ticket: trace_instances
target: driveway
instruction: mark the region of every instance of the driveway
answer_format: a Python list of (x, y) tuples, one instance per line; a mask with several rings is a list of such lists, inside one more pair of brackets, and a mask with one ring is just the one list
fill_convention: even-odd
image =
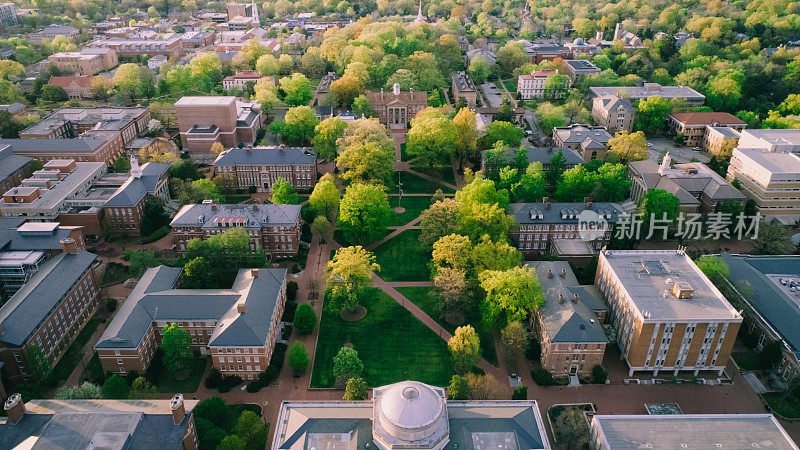
[(709, 156), (700, 151), (696, 151), (689, 147), (676, 146), (673, 141), (664, 137), (647, 138), (648, 144), (653, 144), (649, 148), (650, 159), (660, 164), (664, 151), (669, 151), (672, 160), (677, 163), (682, 163), (689, 162), (693, 159), (697, 159), (701, 162), (706, 163), (710, 160)]

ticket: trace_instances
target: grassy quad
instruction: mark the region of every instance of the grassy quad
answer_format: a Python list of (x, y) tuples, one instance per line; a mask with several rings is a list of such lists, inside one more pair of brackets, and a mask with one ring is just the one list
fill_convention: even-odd
[(386, 281), (428, 281), (430, 276), (428, 265), (430, 258), (430, 252), (423, 247), (419, 240), (420, 230), (406, 230), (381, 245), (374, 250), (376, 261), (381, 267), (379, 276)]
[[(415, 197), (404, 196), (401, 200), (397, 195), (389, 198), (390, 203), (392, 210), (390, 226), (402, 226), (415, 219), (426, 209), (431, 205), (431, 197), (427, 196), (413, 196)], [(394, 212), (394, 208), (398, 207), (398, 205), (405, 209), (405, 212), (399, 214)]]
[[(402, 181), (403, 192), (407, 194), (412, 193), (420, 193), (433, 194), (437, 189), (441, 189), (445, 193), (453, 193), (454, 190), (434, 181), (428, 180), (417, 175), (405, 171), (401, 172), (396, 172), (393, 176), (393, 185), (386, 193), (395, 194), (399, 192), (398, 187), (398, 176), (401, 183)], [(451, 174), (450, 179), (454, 178)]]
[[(437, 308), (436, 300), (430, 295), (434, 287), (399, 287), (395, 289), (407, 298), (437, 322), (441, 326), (452, 334), (457, 327), (450, 324), (443, 319)], [(498, 364), (496, 349), (491, 331), (485, 329), (477, 310), (473, 310), (473, 315), (466, 318), (465, 323), (473, 326), (480, 337), (481, 355), (489, 362), (494, 365)]]
[(335, 382), (333, 374), (333, 358), (344, 344), (349, 343), (356, 349), (365, 366), (364, 376), (369, 386), (378, 386), (409, 379), (445, 387), (451, 379), (453, 363), (445, 342), (400, 305), (379, 289), (370, 288), (361, 303), (367, 310), (367, 316), (358, 322), (347, 322), (340, 318), (339, 312), (326, 307), (322, 314), (311, 382), (312, 387), (333, 387)]

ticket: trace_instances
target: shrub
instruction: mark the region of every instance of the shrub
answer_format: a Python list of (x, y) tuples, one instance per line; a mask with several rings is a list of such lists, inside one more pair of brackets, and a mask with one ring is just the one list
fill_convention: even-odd
[(277, 369), (274, 365), (269, 365), (266, 370), (262, 372), (258, 375), (257, 379), (247, 385), (246, 390), (250, 393), (254, 393), (265, 387), (277, 379), (281, 370)]
[(298, 306), (297, 302), (291, 301), (287, 301), (285, 307), (284, 312), (281, 319), (284, 322), (293, 322), (295, 313)]
[(367, 385), (364, 379), (359, 377), (355, 377), (349, 379), (346, 384), (345, 391), (343, 399), (347, 401), (356, 401), (365, 400), (367, 395)]
[(550, 386), (555, 385), (555, 381), (551, 374), (547, 370), (543, 368), (532, 370), (531, 374), (533, 379), (537, 385), (542, 386)]
[(298, 341), (294, 341), (288, 351), (288, 362), (293, 371), (297, 376), (305, 372), (309, 363), (309, 358), (306, 349), (302, 342)]
[(534, 336), (530, 336), (528, 340), (528, 344), (525, 353), (526, 358), (532, 361), (538, 361), (541, 355), (541, 347), (539, 341)]
[(603, 369), (602, 365), (595, 365), (592, 369), (591, 376), (592, 374), (592, 383), (597, 384), (603, 384), (606, 382), (608, 375), (607, 371)]
[(255, 186), (249, 186), (248, 189), (248, 193), (251, 194), (255, 194), (257, 191), (257, 187)]
[(117, 299), (111, 298), (106, 300), (106, 305), (109, 312), (113, 312), (116, 310), (118, 303)]
[(220, 372), (216, 368), (212, 368), (208, 377), (206, 378), (205, 383), (206, 388), (212, 389), (216, 388), (223, 382), (223, 378)]
[(527, 398), (527, 386), (523, 385), (519, 385), (521, 386), (516, 387), (512, 395), (512, 400), (526, 400)]
[(448, 398), (452, 400), (464, 400), (468, 399), (469, 395), (469, 386), (466, 380), (460, 375), (455, 374), (451, 379), (448, 389)]
[(303, 335), (307, 335), (312, 332), (317, 321), (317, 315), (309, 303), (303, 303), (298, 305), (296, 312), (295, 310), (294, 324), (295, 328)]
[(276, 343), (270, 361), (270, 365), (275, 366), (278, 370), (282, 369), (284, 362), (286, 351), (288, 347), (286, 343)]
[(299, 288), (298, 284), (293, 281), (291, 281), (287, 283), (287, 300), (291, 302), (292, 302), (296, 301), (297, 295)]
[(293, 326), (291, 325), (286, 325), (283, 330), (282, 333), (282, 338), (283, 340), (287, 340), (291, 337), (293, 330)]

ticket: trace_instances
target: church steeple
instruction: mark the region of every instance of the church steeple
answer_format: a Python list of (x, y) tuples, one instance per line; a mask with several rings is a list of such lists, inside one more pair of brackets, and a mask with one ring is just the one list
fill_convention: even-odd
[(417, 18), (416, 17), (415, 21), (422, 22), (427, 22), (427, 20), (422, 11), (422, 0), (419, 1), (419, 6)]

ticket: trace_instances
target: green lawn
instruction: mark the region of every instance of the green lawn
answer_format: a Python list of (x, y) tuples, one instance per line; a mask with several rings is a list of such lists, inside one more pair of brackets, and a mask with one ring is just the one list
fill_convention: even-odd
[(392, 212), (391, 217), (391, 225), (401, 226), (415, 219), (426, 209), (431, 205), (431, 197), (427, 196), (423, 197), (410, 197), (406, 196), (401, 199), (396, 196), (389, 198), (392, 210), (399, 205), (405, 208), (405, 212), (399, 214)]
[[(333, 235), (334, 240), (344, 247), (348, 246), (357, 245), (364, 245), (364, 243), (355, 243), (351, 242), (347, 239), (345, 237), (343, 233), (340, 229), (335, 229)], [(378, 241), (382, 239), (393, 231), (387, 229), (382, 232), (374, 241)]]
[(367, 309), (367, 317), (357, 322), (347, 322), (341, 319), (338, 312), (326, 307), (322, 315), (311, 383), (312, 387), (332, 387), (335, 382), (332, 372), (333, 358), (344, 344), (351, 343), (358, 353), (365, 366), (364, 376), (369, 386), (379, 386), (409, 379), (423, 382), (438, 386), (446, 386), (451, 379), (453, 363), (445, 342), (400, 305), (379, 289), (370, 289), (361, 304)]
[(393, 176), (393, 185), (391, 189), (388, 193), (398, 193), (398, 175), (403, 185), (403, 193), (425, 193), (432, 194), (438, 189), (442, 189), (443, 192), (448, 193), (454, 193), (453, 189), (444, 186), (439, 183), (425, 179), (416, 175), (406, 172), (397, 172), (397, 174)]
[(513, 94), (513, 93), (517, 91), (518, 78), (513, 78), (512, 79), (504, 80), (502, 82), (508, 91)]
[(800, 401), (793, 397), (784, 397), (783, 393), (769, 393), (762, 396), (771, 409), (778, 414), (786, 418), (792, 419), (793, 418), (800, 418)]
[(420, 230), (406, 230), (375, 249), (376, 261), (381, 266), (380, 277), (387, 281), (421, 281), (428, 280), (430, 275), (428, 265), (430, 254), (419, 241)]
[[(417, 171), (431, 176), (441, 181), (455, 185), (456, 184), (455, 179), (454, 171), (452, 166), (447, 165), (447, 166), (436, 167), (432, 168), (426, 168), (413, 166), (412, 169)], [(443, 192), (451, 192), (453, 191), (442, 186)]]
[[(441, 315), (438, 310), (435, 299), (430, 294), (434, 287), (398, 287), (397, 290), (432, 318), (444, 328), (452, 334), (455, 332), (456, 327), (448, 323)], [(497, 355), (491, 332), (485, 330), (480, 319), (480, 315), (474, 310), (475, 314), (467, 319), (465, 323), (471, 324), (476, 330), (479, 336), (481, 344), (481, 353), (484, 358), (492, 364), (497, 365)]]
[(88, 320), (86, 324), (73, 341), (50, 373), (47, 378), (47, 384), (55, 386), (61, 384), (67, 380), (75, 368), (80, 362), (83, 356), (82, 348), (85, 345), (100, 323), (104, 322), (104, 319), (97, 317), (93, 317)]

